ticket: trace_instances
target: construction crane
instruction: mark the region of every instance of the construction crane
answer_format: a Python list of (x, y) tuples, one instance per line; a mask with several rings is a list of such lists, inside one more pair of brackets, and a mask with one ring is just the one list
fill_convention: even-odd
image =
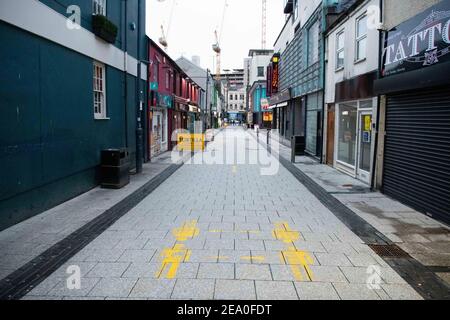
[(266, 49), (266, 41), (267, 23), (267, 0), (262, 0), (262, 49)]
[[(169, 19), (166, 30), (166, 33), (163, 25), (161, 25), (161, 37), (159, 38), (159, 42), (164, 48), (167, 52), (168, 46), (168, 39), (171, 25), (175, 7), (177, 4), (177, 0), (173, 0), (173, 1), (170, 14)], [(160, 2), (164, 2), (166, 0), (157, 0)]]
[(228, 4), (227, 0), (225, 0), (221, 24), (220, 29), (220, 33), (218, 33), (216, 29), (214, 33), (216, 42), (211, 46), (213, 50), (216, 54), (216, 80), (219, 81), (221, 80), (221, 48), (220, 44), (223, 31), (223, 27), (226, 14), (226, 9), (227, 11)]

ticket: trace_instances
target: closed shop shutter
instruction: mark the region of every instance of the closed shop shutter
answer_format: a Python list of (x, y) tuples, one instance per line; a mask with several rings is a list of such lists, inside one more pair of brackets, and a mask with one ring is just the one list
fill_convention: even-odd
[(420, 90), (391, 95), (387, 96), (386, 135), (383, 190), (386, 194), (422, 212), (448, 223), (450, 222), (450, 88), (434, 88), (436, 89)]

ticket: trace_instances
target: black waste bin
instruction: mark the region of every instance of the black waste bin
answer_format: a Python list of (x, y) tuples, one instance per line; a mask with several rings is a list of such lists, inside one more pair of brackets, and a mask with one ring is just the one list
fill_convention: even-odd
[(101, 184), (102, 188), (113, 189), (119, 189), (129, 184), (130, 180), (130, 173), (129, 175), (130, 168), (129, 153), (127, 149), (110, 149), (101, 151)]
[(305, 155), (306, 144), (306, 140), (304, 136), (293, 136), (291, 140), (291, 162), (295, 164), (295, 157), (297, 156), (301, 156)]

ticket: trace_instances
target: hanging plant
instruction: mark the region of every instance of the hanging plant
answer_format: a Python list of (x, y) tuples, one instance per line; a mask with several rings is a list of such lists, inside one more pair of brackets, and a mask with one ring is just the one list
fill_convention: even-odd
[(116, 25), (109, 20), (105, 16), (101, 15), (93, 15), (92, 21), (93, 33), (107, 42), (113, 44), (115, 43), (118, 31), (118, 29)]

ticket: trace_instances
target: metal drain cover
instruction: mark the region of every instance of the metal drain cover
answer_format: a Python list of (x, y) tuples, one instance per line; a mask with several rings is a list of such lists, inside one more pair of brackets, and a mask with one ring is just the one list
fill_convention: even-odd
[(381, 257), (403, 258), (408, 258), (411, 256), (397, 245), (369, 245), (370, 248)]

